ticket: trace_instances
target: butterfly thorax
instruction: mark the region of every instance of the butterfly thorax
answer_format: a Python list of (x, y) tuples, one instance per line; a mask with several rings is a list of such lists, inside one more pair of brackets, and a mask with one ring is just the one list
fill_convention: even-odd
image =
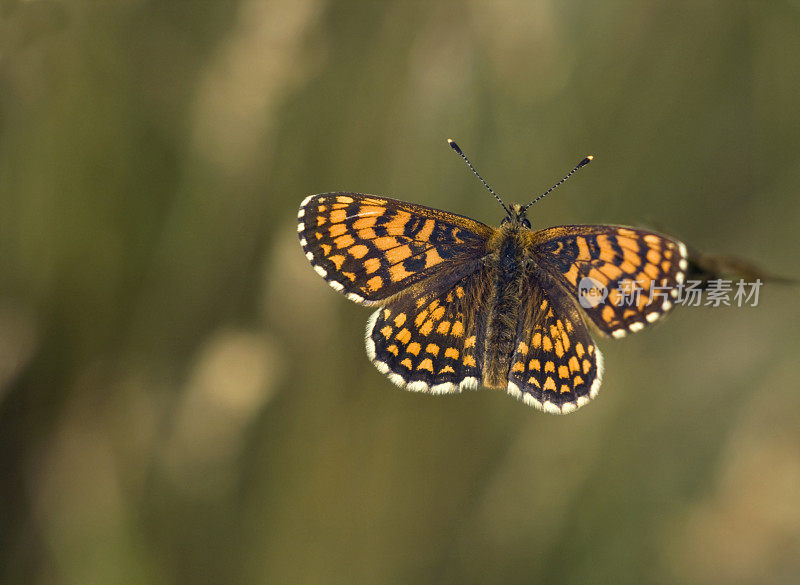
[(487, 313), (484, 354), (483, 385), (489, 387), (503, 387), (507, 385), (508, 374), (515, 345), (523, 298), (524, 283), (529, 266), (527, 255), (527, 250), (532, 232), (514, 221), (507, 221), (499, 228), (489, 244), (491, 252), (487, 257), (485, 265), (488, 279), (491, 283), (486, 301)]

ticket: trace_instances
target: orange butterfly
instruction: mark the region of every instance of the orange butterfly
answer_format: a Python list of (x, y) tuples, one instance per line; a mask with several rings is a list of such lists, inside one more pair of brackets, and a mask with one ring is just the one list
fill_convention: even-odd
[(587, 157), (556, 185), (527, 205), (505, 204), (483, 180), (457, 145), (448, 141), (502, 205), (506, 215), (499, 227), (493, 228), (468, 217), (384, 197), (352, 193), (327, 193), (306, 197), (298, 213), (299, 242), (313, 267), (333, 288), (359, 304), (380, 306), (367, 321), (366, 352), (378, 369), (398, 385), (414, 391), (444, 394), (478, 387), (505, 388), (509, 394), (549, 413), (571, 413), (597, 395), (603, 372), (603, 357), (592, 339), (585, 321), (591, 321), (601, 333), (617, 337), (640, 330), (671, 310), (687, 269), (687, 251), (684, 243), (649, 231), (609, 225), (568, 225), (533, 231), (525, 211), (593, 158)]

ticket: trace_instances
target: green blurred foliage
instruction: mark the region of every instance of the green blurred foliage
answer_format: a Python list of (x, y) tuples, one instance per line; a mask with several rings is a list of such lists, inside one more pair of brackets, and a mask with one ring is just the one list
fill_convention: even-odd
[(297, 205), (306, 194), (340, 189), (386, 194), (498, 222), (499, 209), (443, 142), (454, 136), (489, 181), (512, 201), (540, 193), (588, 152), (597, 161), (533, 210), (533, 224), (608, 222), (657, 226), (704, 250), (747, 256), (774, 273), (799, 276), (797, 227), (800, 223), (800, 5), (796, 1), (334, 2), (319, 0), (184, 2), (30, 0), (0, 5), (0, 582), (38, 584), (149, 583), (797, 583), (800, 578), (800, 337), (796, 287), (767, 285), (757, 308), (680, 308), (667, 323), (627, 339), (602, 343), (607, 370), (599, 400), (568, 418), (547, 416), (489, 390), (439, 399), (398, 391), (367, 362), (362, 333), (368, 313), (333, 293), (308, 267), (294, 234)]

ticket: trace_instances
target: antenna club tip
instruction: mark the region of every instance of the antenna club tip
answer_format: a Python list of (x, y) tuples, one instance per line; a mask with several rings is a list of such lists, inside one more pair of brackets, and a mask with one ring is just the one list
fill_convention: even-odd
[(454, 149), (457, 153), (462, 154), (461, 150), (454, 140), (448, 137), (447, 142), (450, 147)]
[(594, 159), (594, 155), (588, 155), (577, 165), (576, 170), (588, 164)]

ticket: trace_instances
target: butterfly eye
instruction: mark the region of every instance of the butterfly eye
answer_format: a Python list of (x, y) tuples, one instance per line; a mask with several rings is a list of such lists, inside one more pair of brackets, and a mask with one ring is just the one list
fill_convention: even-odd
[(528, 219), (527, 218), (523, 218), (521, 222), (521, 225), (525, 228), (530, 229), (531, 227), (531, 225)]

